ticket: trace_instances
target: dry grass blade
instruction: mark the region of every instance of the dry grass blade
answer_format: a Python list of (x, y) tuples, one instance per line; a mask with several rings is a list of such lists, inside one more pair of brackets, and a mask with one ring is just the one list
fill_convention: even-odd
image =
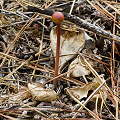
[[(81, 68), (79, 67), (77, 68), (75, 68), (69, 71), (59, 75), (58, 76), (51, 79), (44, 83), (45, 84), (46, 84), (54, 80), (55, 79), (59, 78), (67, 74), (72, 72), (77, 69)], [(81, 85), (82, 85), (82, 83), (76, 80), (76, 81), (68, 79), (65, 79), (76, 84)]]
[(102, 9), (104, 13), (112, 19), (114, 19), (114, 16), (103, 7), (97, 0), (94, 1), (102, 8)]
[[(116, 3), (117, 2), (111, 1), (107, 1), (109, 0), (104, 1), (106, 0), (100, 0), (104, 2), (105, 1), (107, 3), (112, 4), (116, 4)], [(120, 4), (120, 3), (117, 3), (119, 6)]]
[[(85, 106), (94, 95), (100, 90), (105, 83), (107, 81), (103, 81), (105, 82), (101, 83), (99, 87), (95, 90), (94, 91), (86, 100), (83, 104)], [(80, 111), (83, 109), (83, 106), (82, 106), (77, 110)], [(76, 117), (78, 113), (74, 113), (76, 114), (71, 118), (75, 118)]]
[[(44, 6), (47, 6), (44, 8), (48, 8), (49, 7), (57, 1), (58, 0), (53, 0), (49, 5), (45, 4)], [(42, 6), (42, 8), (43, 8), (43, 7)]]
[(69, 14), (71, 14), (75, 3), (75, 0), (73, 0), (73, 1)]
[(99, 91), (102, 99), (102, 101), (109, 112), (113, 117), (115, 120), (116, 118), (115, 117), (107, 106), (102, 95), (102, 93), (103, 92)]
[[(113, 55), (111, 56), (111, 66), (113, 64), (113, 68), (111, 67), (111, 73), (113, 74), (111, 75), (112, 91), (114, 89), (114, 86), (115, 86), (114, 82), (113, 81), (112, 75), (114, 76), (115, 70), (114, 67), (115, 67), (115, 41), (113, 40), (113, 42), (112, 42), (112, 53), (111, 54)], [(116, 33), (115, 33), (115, 30), (116, 28), (115, 28), (115, 22), (116, 22), (116, 11), (115, 12), (114, 24), (113, 24), (113, 39), (114, 39), (114, 37)], [(113, 61), (112, 61), (112, 58), (113, 58)], [(112, 62), (114, 62), (112, 63)], [(116, 2), (117, 3), (117, 2)]]
[[(5, 77), (0, 80), (3, 81), (13, 74), (14, 73), (20, 68), (29, 62), (33, 57), (32, 55), (31, 57), (24, 62), (18, 67), (6, 76)], [(35, 56), (37, 56), (49, 49), (51, 47), (49, 47), (44, 50), (35, 54)]]
[[(96, 1), (98, 5), (100, 5), (100, 7), (97, 6), (98, 6), (89, 1), (89, 0), (87, 0), (89, 4), (90, 3), (96, 10), (99, 11), (102, 15), (105, 16), (108, 20), (110, 18), (113, 20), (114, 18), (114, 16), (106, 10), (105, 9), (103, 6), (99, 4), (99, 2)], [(101, 7), (101, 8), (100, 8)]]
[(21, 60), (17, 58), (9, 55), (2, 52), (0, 52), (0, 54), (7, 57), (8, 58), (18, 61), (19, 61)]
[[(41, 52), (43, 46), (43, 42), (44, 32), (44, 26), (42, 30), (42, 35), (41, 42), (39, 46), (39, 52)], [(45, 18), (43, 18), (43, 27), (45, 23)], [(36, 70), (34, 69), (32, 74), (34, 75)], [(40, 56), (39, 54), (38, 59), (39, 61)], [(31, 76), (31, 81), (33, 77), (34, 76)], [(39, 62), (35, 63), (38, 64), (38, 63)]]
[[(85, 63), (92, 73), (97, 79), (100, 84), (103, 82), (105, 81), (103, 80), (102, 80), (98, 73), (94, 70), (84, 57), (81, 55), (80, 55), (85, 62)], [(114, 99), (114, 96), (112, 92), (108, 86), (106, 85), (108, 84), (103, 85), (106, 87), (111, 94)]]
[(18, 119), (5, 115), (4, 115), (0, 113), (0, 115), (10, 120), (18, 120)]
[(101, 120), (96, 114), (91, 111), (86, 107), (83, 105), (85, 104), (83, 104), (70, 93), (68, 89), (66, 89), (70, 96), (79, 104), (84, 108), (97, 120)]
[(42, 9), (37, 5), (29, 1), (25, 0), (21, 0), (21, 2), (27, 5), (29, 5), (40, 9), (42, 10), (44, 9)]
[[(115, 97), (116, 103), (116, 120), (120, 119), (119, 118), (119, 107), (118, 109), (119, 103), (119, 98), (118, 97)], [(119, 89), (118, 91), (119, 87), (118, 88), (119, 84), (119, 74), (118, 76), (117, 89), (116, 87), (115, 92), (116, 96), (120, 95), (119, 94)]]
[[(22, 75), (27, 75), (41, 77), (50, 79), (53, 78), (53, 77), (42, 75), (33, 74), (35, 75), (32, 74), (22, 73), (15, 73), (13, 74)], [(41, 71), (47, 72), (46, 71), (38, 68), (36, 69), (34, 66), (33, 68), (30, 69), (35, 69)], [(8, 77), (7, 81), (18, 81), (16, 79), (9, 79)], [(11, 72), (0, 72), (1, 73), (5, 74), (9, 74)], [(25, 83), (27, 83), (21, 80), (18, 80), (21, 82)], [(1, 77), (0, 77), (1, 79), (3, 78)], [(26, 65), (26, 67), (27, 67), (27, 66)], [(82, 83), (81, 84), (82, 86)]]
[[(74, 0), (24, 0), (2, 0), (1, 7), (2, 7), (1, 12), (0, 26), (1, 30), (0, 41), (4, 42), (0, 45), (0, 94), (0, 119), (8, 119), (12, 120), (23, 119), (59, 119), (68, 120), (66, 119), (75, 120), (89, 120), (114, 119), (118, 120), (120, 111), (119, 110), (119, 93), (120, 87), (119, 89), (120, 58), (119, 60), (120, 52), (120, 24), (119, 26), (120, 4), (117, 0), (113, 1), (101, 0), (84, 0), (80, 1)], [(54, 78), (54, 72), (56, 54), (55, 56), (51, 45), (52, 41), (51, 36), (51, 32), (55, 25), (52, 21), (52, 14), (56, 11), (61, 11), (64, 15), (65, 19), (61, 26), (61, 38), (65, 38), (64, 41), (60, 45), (63, 52), (60, 56), (61, 58), (72, 56), (75, 57), (68, 60), (63, 59), (65, 63), (61, 68), (59, 74)], [(73, 45), (76, 49), (77, 45), (71, 39), (72, 33), (80, 34), (78, 33), (84, 33), (85, 41), (82, 48), (78, 50), (74, 50), (74, 54), (65, 51), (68, 51), (62, 47), (66, 42), (65, 48)], [(53, 80), (58, 78), (59, 82), (54, 90)], [(81, 38), (76, 38), (74, 34), (73, 37), (76, 41)], [(67, 43), (67, 37), (70, 44)], [(79, 73), (78, 75), (74, 76), (74, 74)], [(81, 68), (85, 66), (85, 70)], [(33, 87), (29, 85), (33, 83)], [(50, 93), (51, 90), (55, 92)], [(78, 61), (75, 59), (78, 57)], [(40, 91), (36, 91), (40, 88)], [(112, 85), (110, 80), (112, 80)], [(72, 61), (76, 60), (76, 62)]]
[[(72, 78), (64, 77), (66, 76), (62, 77), (59, 77), (63, 80), (65, 80), (71, 82), (75, 84), (83, 86), (81, 85), (85, 85), (85, 83), (81, 82), (78, 80)], [(48, 73), (54, 74), (54, 70), (52, 70), (48, 68), (44, 67), (40, 65), (37, 65), (37, 66), (46, 70), (50, 72)], [(35, 65), (36, 67), (36, 64), (32, 64)], [(67, 74), (67, 73), (66, 72), (66, 74)]]
[(51, 118), (50, 117), (37, 109), (35, 109), (28, 105), (24, 104), (23, 103), (24, 106), (34, 110), (35, 111), (43, 116), (47, 118)]
[(114, 10), (115, 10), (116, 13), (120, 15), (120, 11), (116, 8), (114, 7), (110, 4), (105, 1), (102, 1), (109, 6)]
[(19, 0), (15, 0), (17, 3), (25, 9), (26, 9), (28, 8), (24, 6)]
[[(19, 31), (18, 35), (15, 38), (12, 43), (10, 44), (10, 46), (7, 48), (7, 51), (6, 54), (9, 54), (10, 51), (14, 44), (14, 45), (17, 40), (21, 34), (25, 30), (25, 28), (27, 28), (39, 16), (38, 14), (34, 19), (32, 19), (36, 14), (33, 15), (26, 23), (26, 24), (22, 27), (22, 29)], [(2, 63), (0, 64), (0, 67), (3, 65), (6, 59), (6, 57), (3, 59)], [(31, 21), (31, 19), (33, 20)], [(31, 22), (30, 21), (31, 21)], [(29, 22), (30, 22), (30, 23)]]
[[(102, 80), (98, 73), (94, 70), (91, 66), (82, 55), (80, 55), (85, 62), (85, 63), (94, 76), (95, 76), (100, 84), (105, 80)], [(112, 96), (113, 100), (114, 98), (114, 94), (113, 93), (107, 85), (106, 82), (104, 86), (108, 89), (108, 90)], [(104, 89), (106, 92), (105, 88)]]

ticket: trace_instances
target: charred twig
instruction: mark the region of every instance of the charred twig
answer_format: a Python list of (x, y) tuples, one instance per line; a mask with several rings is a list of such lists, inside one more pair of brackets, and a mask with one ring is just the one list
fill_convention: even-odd
[[(101, 28), (94, 25), (78, 17), (74, 15), (71, 15), (65, 12), (63, 12), (65, 19), (66, 20), (67, 20), (77, 25), (78, 25), (83, 28), (93, 32), (99, 35), (101, 35), (106, 38), (108, 38), (112, 43), (113, 38), (113, 34), (109, 33)], [(28, 11), (33, 12), (39, 12), (39, 13), (48, 15), (52, 16), (52, 15), (55, 11), (52, 9), (47, 9), (41, 10), (35, 7), (29, 6), (28, 7)], [(120, 48), (120, 42), (116, 41), (119, 40), (120, 40), (120, 37), (116, 36), (114, 36), (116, 45), (119, 50)]]

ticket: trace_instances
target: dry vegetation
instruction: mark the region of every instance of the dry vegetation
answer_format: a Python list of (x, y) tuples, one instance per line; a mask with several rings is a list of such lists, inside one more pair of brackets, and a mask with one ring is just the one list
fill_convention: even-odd
[[(101, 120), (99, 119), (108, 120), (116, 120), (120, 119), (120, 104), (119, 106), (120, 98), (119, 76), (120, 70), (120, 41), (120, 5), (119, 0), (114, 1), (110, 0), (62, 0), (1, 0), (0, 27), (0, 120), (30, 120), (47, 119), (86, 120), (90, 119)], [(51, 17), (55, 11), (59, 11), (63, 13), (66, 19), (61, 24), (61, 44), (60, 53), (59, 74), (57, 77), (57, 85), (55, 89), (53, 83), (54, 78), (55, 56), (57, 35), (56, 30), (56, 24), (52, 22)]]

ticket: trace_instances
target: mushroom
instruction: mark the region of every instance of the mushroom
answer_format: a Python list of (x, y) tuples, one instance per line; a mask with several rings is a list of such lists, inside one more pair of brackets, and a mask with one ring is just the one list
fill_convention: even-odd
[[(57, 77), (58, 75), (59, 59), (60, 49), (60, 24), (64, 19), (64, 15), (60, 12), (56, 12), (54, 13), (53, 13), (52, 17), (52, 21), (56, 23), (57, 25), (57, 41), (56, 50), (56, 54), (55, 67), (54, 77)], [(57, 83), (57, 79), (54, 79), (53, 82), (53, 83), (56, 88)]]

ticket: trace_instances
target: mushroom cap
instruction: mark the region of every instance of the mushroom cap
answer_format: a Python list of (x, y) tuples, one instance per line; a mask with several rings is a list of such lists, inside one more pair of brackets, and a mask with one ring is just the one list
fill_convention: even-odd
[(56, 24), (60, 24), (64, 19), (64, 15), (60, 12), (57, 12), (53, 13), (52, 17), (52, 21), (56, 23)]

